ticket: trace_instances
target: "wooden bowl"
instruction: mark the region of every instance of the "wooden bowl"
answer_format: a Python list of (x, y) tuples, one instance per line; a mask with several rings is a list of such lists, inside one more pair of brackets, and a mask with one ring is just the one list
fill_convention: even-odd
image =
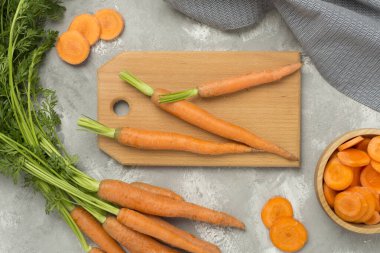
[(333, 153), (340, 145), (353, 138), (359, 136), (363, 136), (372, 137), (376, 135), (380, 135), (380, 129), (360, 129), (358, 130), (350, 131), (337, 139), (330, 144), (325, 150), (321, 156), (316, 168), (315, 175), (315, 188), (317, 195), (319, 201), (323, 209), (327, 214), (335, 223), (344, 228), (350, 231), (362, 234), (373, 234), (380, 233), (380, 224), (374, 225), (356, 224), (347, 222), (339, 218), (330, 207), (327, 202), (324, 195), (323, 186), (323, 177), (325, 168), (327, 163), (329, 159)]

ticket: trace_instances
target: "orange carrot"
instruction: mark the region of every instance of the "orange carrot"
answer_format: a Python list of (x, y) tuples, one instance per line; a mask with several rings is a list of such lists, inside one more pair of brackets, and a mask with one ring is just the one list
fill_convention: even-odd
[(350, 222), (352, 222), (356, 221), (362, 217), (366, 212), (367, 211), (363, 205), (365, 202), (366, 204), (364, 197), (360, 194), (356, 192), (350, 191), (345, 191), (338, 193), (335, 198), (334, 205), (334, 210), (337, 215), (343, 220)]
[(378, 192), (379, 194), (380, 192), (380, 173), (373, 169), (371, 165), (369, 165), (362, 171), (360, 179), (362, 185), (368, 187), (372, 188)]
[(245, 225), (237, 219), (225, 213), (216, 211), (190, 203), (184, 201), (180, 201), (172, 199), (148, 192), (132, 186), (124, 182), (116, 180), (103, 180), (100, 184), (98, 192), (99, 197), (103, 199), (119, 205), (125, 207), (145, 213), (163, 217), (179, 217), (206, 222), (217, 225), (224, 226), (229, 226), (244, 229)]
[(376, 160), (371, 160), (371, 163), (370, 163), (373, 169), (380, 173), (380, 162), (374, 161)]
[(174, 192), (170, 190), (165, 188), (159, 187), (141, 182), (132, 182), (134, 183), (130, 183), (130, 185), (152, 193), (167, 197), (177, 200), (184, 201), (184, 200), (181, 196)]
[(91, 248), (91, 250), (87, 252), (90, 253), (106, 253), (104, 251), (98, 248)]
[(371, 140), (370, 138), (363, 138), (365, 139), (356, 145), (356, 149), (363, 150), (361, 151), (367, 152), (368, 145)]
[(371, 218), (365, 222), (365, 224), (370, 225), (375, 225), (380, 223), (380, 216), (379, 212), (374, 212)]
[(281, 217), (271, 226), (270, 231), (270, 238), (273, 244), (279, 249), (286, 252), (294, 252), (298, 251), (303, 248), (307, 241), (308, 237), (307, 231), (303, 224), (296, 220), (291, 217)]
[(378, 192), (374, 189), (373, 188), (367, 187), (369, 191), (370, 190), (371, 191), (376, 201), (375, 210), (375, 211), (380, 212), (380, 196)]
[(370, 158), (367, 154), (366, 152), (359, 150), (351, 148), (338, 152), (337, 156), (340, 162), (345, 165), (347, 166), (354, 167), (360, 167), (367, 166), (370, 162)]
[[(367, 207), (363, 215), (354, 222), (360, 222), (360, 223), (364, 222), (368, 220), (372, 217), (374, 210), (375, 212), (376, 206), (376, 200), (372, 192), (366, 187), (353, 187), (347, 190), (350, 191), (356, 192), (360, 194), (364, 197), (366, 204), (367, 202)], [(365, 208), (362, 204), (362, 209), (365, 209)]]
[(352, 187), (355, 186), (359, 186), (361, 185), (360, 180), (360, 176), (362, 169), (361, 167), (353, 167), (351, 168), (353, 172), (353, 180), (350, 186)]
[(99, 222), (89, 213), (81, 207), (75, 207), (70, 213), (75, 222), (78, 226), (83, 232), (85, 234), (94, 242), (98, 245), (104, 250), (108, 253), (124, 253), (124, 250), (116, 243), (114, 239), (110, 237)]
[(364, 140), (365, 139), (361, 136), (358, 136), (344, 143), (338, 147), (339, 152), (344, 150), (352, 147), (358, 144)]
[(333, 156), (328, 162), (325, 169), (324, 174), (324, 180), (328, 187), (334, 190), (339, 191), (343, 190), (350, 186), (353, 180), (353, 171), (351, 167), (346, 166), (341, 163), (340, 162), (336, 156)]
[(73, 65), (77, 65), (82, 63), (88, 58), (90, 51), (90, 45), (86, 38), (82, 34), (77, 31), (67, 31), (62, 34), (58, 39), (56, 45), (56, 49), (59, 56), (62, 60), (68, 63)]
[(368, 153), (371, 158), (372, 159), (378, 162), (380, 162), (380, 136), (375, 136), (377, 137), (372, 138), (368, 145)]
[(294, 63), (272, 70), (267, 70), (259, 72), (253, 72), (246, 75), (240, 76), (218, 81), (205, 83), (200, 85), (196, 88), (174, 93), (162, 95), (159, 101), (162, 103), (167, 103), (174, 102), (198, 95), (203, 98), (212, 97), (229, 94), (247, 89), (253, 87), (264, 84), (271, 83), (275, 81), (279, 80), (295, 72), (301, 68), (302, 64), (300, 63)]
[(130, 229), (127, 227), (119, 223), (115, 217), (109, 216), (103, 224), (104, 230), (112, 237), (122, 245), (130, 252), (141, 253), (149, 252), (150, 253), (175, 253), (178, 252), (162, 244), (150, 237)]
[(275, 222), (279, 217), (292, 217), (293, 215), (293, 209), (291, 204), (287, 199), (280, 196), (276, 196), (267, 201), (267, 202), (262, 209), (261, 214), (261, 218), (264, 224), (267, 228), (270, 228)]
[(77, 31), (81, 33), (88, 41), (90, 45), (93, 45), (99, 40), (100, 36), (101, 28), (98, 20), (94, 15), (88, 14), (81, 14), (83, 15), (76, 16), (73, 20), (69, 27), (68, 31)]
[(324, 193), (325, 198), (330, 207), (332, 207), (333, 209), (334, 205), (335, 197), (337, 193), (336, 191), (330, 188), (325, 184), (327, 183), (323, 183), (323, 187)]
[(95, 16), (99, 21), (101, 27), (101, 31), (100, 38), (103, 40), (112, 40), (119, 36), (123, 30), (124, 28), (124, 21), (120, 13), (113, 9), (103, 9), (96, 12)]

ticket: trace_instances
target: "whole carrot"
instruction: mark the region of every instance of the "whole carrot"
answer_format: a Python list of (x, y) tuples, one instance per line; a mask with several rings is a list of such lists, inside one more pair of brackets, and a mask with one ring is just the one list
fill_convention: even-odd
[(161, 103), (169, 103), (174, 102), (185, 99), (195, 96), (199, 96), (205, 98), (218, 96), (232, 93), (246, 89), (256, 86), (273, 82), (282, 79), (282, 78), (291, 74), (298, 70), (303, 65), (300, 63), (295, 63), (293, 64), (287, 65), (277, 69), (271, 70), (267, 70), (259, 72), (253, 72), (246, 75), (231, 78), (212, 82), (205, 83), (200, 85), (196, 88), (191, 89), (174, 93), (161, 95), (159, 101)]
[(102, 250), (98, 248), (91, 248), (89, 252), (88, 250), (88, 253), (107, 253)]
[(138, 79), (131, 74), (126, 72), (120, 72), (120, 78), (127, 82), (144, 94), (151, 97), (152, 102), (161, 109), (186, 122), (204, 130), (219, 136), (245, 144), (257, 150), (261, 150), (266, 152), (275, 154), (289, 160), (294, 161), (298, 160), (297, 157), (288, 151), (258, 136), (252, 132), (246, 129), (226, 121), (215, 116), (196, 105), (188, 101), (180, 101), (173, 103), (163, 104), (159, 102), (159, 96), (168, 93), (168, 91), (163, 89), (153, 89), (147, 84)]
[(103, 180), (100, 184), (99, 189), (97, 193), (99, 197), (112, 203), (148, 214), (165, 217), (180, 217), (209, 223), (217, 225), (234, 227), (244, 229), (246, 225), (232, 216), (225, 213), (216, 211), (184, 201), (179, 201), (145, 191), (118, 180)]
[(78, 125), (89, 131), (114, 139), (120, 144), (140, 149), (155, 150), (163, 150), (184, 151), (198, 154), (209, 155), (218, 155), (238, 153), (243, 153), (254, 152), (255, 150), (248, 146), (235, 143), (221, 143), (199, 139), (186, 135), (176, 133), (156, 131), (146, 130), (126, 127), (117, 129), (107, 127), (96, 121), (86, 117), (83, 117), (78, 120)]
[(152, 193), (156, 194), (170, 198), (177, 200), (183, 201), (184, 200), (181, 196), (174, 192), (170, 190), (165, 188), (159, 187), (145, 183), (141, 182), (132, 182), (134, 183), (130, 183), (130, 185)]

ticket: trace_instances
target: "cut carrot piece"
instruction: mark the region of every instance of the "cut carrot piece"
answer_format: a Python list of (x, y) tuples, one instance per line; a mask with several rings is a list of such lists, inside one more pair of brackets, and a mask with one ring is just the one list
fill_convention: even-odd
[(338, 147), (339, 152), (344, 150), (352, 147), (363, 141), (365, 139), (361, 136), (358, 136), (344, 143)]
[(333, 208), (336, 194), (337, 194), (337, 192), (326, 185), (326, 183), (323, 184), (324, 195), (326, 200), (329, 205), (329, 206)]
[(353, 167), (351, 168), (353, 172), (353, 180), (350, 186), (352, 187), (357, 186), (361, 186), (360, 180), (360, 176), (362, 169), (361, 167)]
[(270, 199), (264, 206), (261, 213), (261, 217), (264, 224), (267, 228), (270, 228), (275, 222), (279, 217), (292, 217), (293, 215), (293, 209), (291, 203), (285, 198), (278, 196)]
[(90, 44), (90, 45), (94, 45), (99, 39), (100, 37), (101, 29), (100, 24), (98, 20), (94, 15), (88, 14), (83, 14), (75, 17), (70, 25), (68, 30), (70, 31), (74, 30), (79, 32), (87, 39)]
[(337, 215), (343, 220), (345, 221), (352, 222), (357, 221), (363, 214), (363, 205), (362, 207), (363, 199), (362, 201), (363, 197), (358, 193), (350, 191), (345, 191), (337, 194), (335, 198), (334, 206), (334, 210)]
[(371, 165), (373, 169), (380, 173), (380, 162), (374, 161), (376, 160), (371, 160)]
[(364, 140), (360, 142), (360, 143), (356, 145), (356, 149), (363, 150), (361, 151), (367, 152), (368, 145), (371, 140), (370, 138), (364, 138)]
[[(370, 219), (372, 216), (376, 208), (376, 200), (371, 190), (370, 191), (368, 187), (353, 187), (348, 190), (351, 191), (356, 192), (362, 195), (364, 198), (367, 204), (367, 208), (363, 208), (361, 209), (366, 209), (363, 213), (363, 215), (358, 219), (355, 222), (361, 223), (366, 221)], [(362, 207), (364, 207), (363, 204)]]
[(369, 156), (374, 160), (378, 162), (380, 162), (380, 136), (379, 136), (372, 138), (372, 139), (369, 143), (367, 148)]
[(371, 218), (365, 222), (365, 224), (370, 225), (375, 225), (380, 223), (380, 216), (379, 212), (374, 212)]
[(102, 9), (95, 13), (95, 17), (99, 20), (101, 28), (101, 32), (100, 37), (103, 40), (112, 40), (119, 36), (123, 30), (124, 28), (124, 21), (120, 13), (113, 9)]
[(367, 187), (372, 193), (376, 200), (375, 211), (380, 212), (380, 198), (379, 194), (375, 189), (368, 187)]
[(277, 220), (270, 229), (270, 238), (275, 247), (283, 251), (288, 252), (295, 252), (303, 248), (308, 238), (307, 230), (302, 223), (290, 217), (282, 217)]
[(87, 58), (90, 52), (90, 45), (86, 38), (82, 34), (77, 31), (67, 31), (62, 34), (58, 39), (56, 45), (56, 49), (59, 56), (62, 60), (70, 64), (75, 65), (83, 63)]
[(347, 166), (354, 167), (362, 167), (368, 165), (370, 162), (370, 158), (367, 154), (366, 152), (360, 150), (354, 149), (347, 149), (342, 151), (338, 152), (337, 156), (340, 162), (345, 165)]
[(334, 190), (339, 191), (343, 190), (350, 186), (353, 180), (353, 171), (351, 167), (346, 166), (341, 163), (340, 162), (336, 156), (333, 156), (327, 164), (325, 169), (324, 176), (325, 183), (326, 183), (328, 187)]
[(364, 186), (372, 188), (375, 190), (379, 193), (380, 193), (380, 173), (373, 169), (371, 165), (368, 165), (362, 172), (360, 178), (361, 184)]

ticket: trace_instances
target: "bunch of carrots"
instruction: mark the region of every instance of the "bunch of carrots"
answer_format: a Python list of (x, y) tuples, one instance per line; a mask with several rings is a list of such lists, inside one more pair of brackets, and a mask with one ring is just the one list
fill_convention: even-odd
[(71, 23), (67, 31), (62, 34), (58, 39), (56, 46), (57, 53), (62, 60), (70, 64), (75, 65), (83, 63), (89, 56), (91, 47), (100, 39), (107, 41), (117, 38), (122, 32), (124, 28), (124, 20), (120, 13), (113, 9), (102, 9), (93, 14), (82, 14), (75, 17)]
[(348, 222), (359, 223), (364, 223), (368, 225), (372, 225), (380, 223), (380, 203), (379, 199), (380, 189), (380, 136), (368, 138), (357, 136), (338, 147), (338, 150), (332, 155), (325, 168), (323, 189), (325, 198), (328, 204), (341, 219)]
[(190, 152), (198, 154), (211, 155), (219, 155), (235, 153), (247, 153), (266, 152), (271, 153), (292, 161), (298, 160), (299, 158), (285, 149), (258, 136), (249, 130), (217, 117), (196, 105), (184, 99), (197, 95), (204, 97), (210, 97), (228, 94), (279, 80), (284, 77), (289, 75), (300, 69), (301, 63), (294, 63), (277, 69), (250, 73), (246, 75), (224, 80), (199, 85), (197, 88), (176, 93), (170, 94), (170, 91), (158, 88), (156, 90), (132, 74), (125, 71), (120, 72), (120, 78), (125, 81), (150, 98), (152, 103), (161, 109), (182, 120), (194, 126), (231, 141), (223, 143), (199, 139), (191, 136), (177, 133), (156, 131), (126, 127), (118, 129), (108, 127), (94, 120), (84, 117), (78, 119), (78, 125), (87, 130), (106, 137), (114, 139), (121, 144), (132, 147), (141, 149), (158, 150), (173, 150)]

